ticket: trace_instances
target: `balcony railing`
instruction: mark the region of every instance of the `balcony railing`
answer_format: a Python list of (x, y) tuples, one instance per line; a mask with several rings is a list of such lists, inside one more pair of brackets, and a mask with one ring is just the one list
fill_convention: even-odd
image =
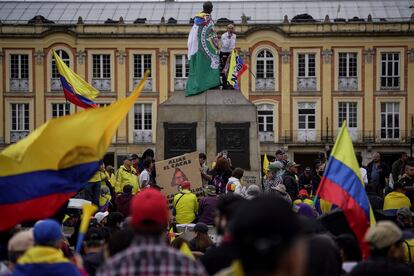
[[(148, 78), (145, 84), (143, 91), (152, 92), (153, 90), (153, 82), (152, 78)], [(137, 84), (141, 81), (141, 78), (133, 78), (133, 88), (135, 88)]]
[(356, 77), (339, 77), (338, 80), (338, 90), (345, 91), (354, 91), (358, 90), (358, 78)]
[(30, 131), (10, 131), (10, 141), (13, 143), (17, 142), (22, 139), (29, 135)]
[(262, 142), (273, 142), (274, 140), (274, 132), (272, 131), (259, 131), (259, 141)]
[(152, 143), (152, 130), (133, 130), (133, 142), (136, 143)]
[(92, 78), (92, 85), (97, 89), (100, 91), (106, 92), (110, 92), (112, 88), (111, 87), (111, 79), (109, 78)]
[(258, 91), (271, 91), (275, 89), (275, 78), (256, 78), (255, 90)]
[(177, 77), (175, 78), (174, 79), (174, 91), (181, 91), (185, 90), (186, 82), (187, 82), (187, 78), (181, 78)]
[(21, 79), (11, 78), (10, 81), (10, 91), (28, 91), (29, 89), (29, 81), (28, 79), (24, 79), (20, 78)]
[(316, 77), (297, 77), (297, 90), (300, 91), (316, 91), (317, 87), (317, 81)]
[[(363, 144), (393, 144), (410, 143), (410, 139), (414, 139), (414, 133), (412, 138), (411, 133), (405, 130), (404, 131), (398, 130), (392, 133), (394, 135), (385, 135), (384, 131), (379, 130), (374, 132), (375, 131), (363, 131), (355, 129), (349, 129), (350, 136), (354, 143)], [(287, 130), (280, 138), (281, 143), (327, 143), (333, 144), (340, 130), (336, 128), (335, 132), (323, 130), (295, 130), (291, 131)]]

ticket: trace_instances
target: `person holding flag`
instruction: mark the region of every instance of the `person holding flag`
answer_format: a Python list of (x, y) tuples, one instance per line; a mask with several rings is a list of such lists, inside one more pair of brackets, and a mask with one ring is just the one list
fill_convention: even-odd
[(227, 83), (237, 90), (240, 90), (240, 78), (243, 73), (248, 69), (247, 65), (243, 62), (243, 60), (240, 55), (239, 55), (237, 50), (233, 49), (231, 54), (229, 63), (228, 68), (229, 69), (224, 71), (228, 72), (227, 74)]
[(344, 121), (340, 132), (337, 138), (326, 167), (321, 182), (317, 191), (317, 196), (336, 205), (343, 210), (350, 227), (353, 231), (358, 239), (363, 257), (367, 258), (369, 254), (369, 249), (367, 244), (364, 240), (365, 235), (370, 226), (375, 224), (375, 219), (366, 193), (364, 187), (362, 178), (350, 135), (346, 126), (346, 121)]

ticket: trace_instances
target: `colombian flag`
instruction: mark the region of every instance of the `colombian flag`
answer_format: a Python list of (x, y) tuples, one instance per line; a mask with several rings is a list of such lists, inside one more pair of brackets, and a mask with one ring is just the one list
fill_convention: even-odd
[(60, 75), (60, 78), (65, 97), (68, 101), (74, 104), (83, 108), (88, 108), (98, 106), (91, 100), (98, 96), (99, 92), (92, 86), (71, 70), (61, 59), (56, 53), (57, 52), (53, 51), (54, 58), (55, 58), (58, 71)]
[(238, 53), (234, 48), (233, 50), (230, 57), (230, 59), (229, 70), (227, 80), (229, 84), (233, 86), (236, 90), (239, 90), (239, 84), (241, 75), (247, 70), (247, 65), (243, 62), (242, 58), (238, 55)]
[(34, 131), (26, 138), (0, 152), (0, 213), (3, 218), (0, 222), (0, 231), (6, 230), (23, 221), (41, 219), (53, 216), (60, 207), (71, 197), (75, 195), (94, 174), (98, 170), (99, 164), (110, 144), (113, 136), (118, 126), (128, 113), (144, 86), (148, 73), (144, 77), (129, 97), (118, 101), (106, 107), (85, 110), (71, 115), (50, 120)]
[(367, 245), (364, 241), (364, 236), (370, 225), (375, 224), (375, 219), (366, 193), (364, 187), (363, 182), (358, 163), (356, 159), (352, 141), (346, 126), (346, 121), (344, 121), (342, 128), (337, 138), (322, 179), (317, 192), (319, 197), (336, 205), (343, 210), (351, 229), (352, 229), (358, 239), (363, 256), (366, 257), (369, 255), (369, 249)]

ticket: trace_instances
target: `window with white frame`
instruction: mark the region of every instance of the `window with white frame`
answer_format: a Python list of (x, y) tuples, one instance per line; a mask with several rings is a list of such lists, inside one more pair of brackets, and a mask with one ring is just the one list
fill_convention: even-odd
[(338, 57), (339, 61), (338, 72), (339, 73), (338, 80), (338, 90), (358, 90), (357, 67), (357, 53), (351, 52), (349, 53), (339, 53)]
[(135, 87), (138, 83), (144, 76), (145, 73), (148, 69), (150, 72), (147, 81), (144, 88), (145, 91), (151, 91), (152, 89), (152, 78), (151, 80), (152, 72), (152, 55), (150, 54), (134, 54), (133, 57), (133, 86)]
[(29, 54), (10, 54), (10, 91), (28, 91), (29, 87)]
[(11, 125), (10, 138), (11, 142), (16, 142), (25, 137), (29, 134), (30, 129), (29, 122), (29, 104), (27, 103), (12, 103), (11, 106)]
[(357, 128), (357, 102), (338, 102), (338, 127), (342, 127), (342, 124), (345, 119), (349, 128)]
[(273, 54), (269, 49), (265, 49), (258, 52), (256, 59), (256, 90), (271, 90), (275, 88), (275, 84), (274, 71), (275, 70), (274, 65), (275, 63)]
[(315, 129), (316, 127), (316, 111), (315, 109), (316, 107), (314, 103), (299, 103), (298, 106), (298, 129)]
[(381, 126), (380, 135), (381, 139), (400, 139), (400, 102), (382, 102), (381, 105)]
[(183, 54), (177, 54), (179, 55), (175, 55), (175, 67), (174, 76), (175, 74), (174, 81), (174, 90), (178, 91), (183, 90), (185, 89), (186, 81), (188, 77), (189, 71), (189, 67), (187, 55)]
[(316, 80), (316, 54), (312, 53), (299, 53), (298, 56), (298, 65), (297, 90), (302, 91), (311, 91), (316, 90), (317, 85)]
[(98, 103), (96, 104), (100, 107), (105, 107), (110, 105), (112, 103)]
[(109, 54), (93, 54), (92, 57), (92, 85), (99, 90), (104, 91), (110, 91), (111, 89), (111, 55)]
[(152, 103), (141, 103), (134, 105), (134, 143), (152, 142)]
[(51, 104), (52, 108), (52, 118), (57, 118), (62, 116), (69, 115), (70, 113), (70, 104), (68, 103), (53, 103)]
[[(51, 89), (52, 91), (61, 90), (61, 85), (60, 76), (57, 68), (56, 61), (53, 55), (52, 54), (51, 61)], [(55, 50), (56, 53), (69, 68), (70, 66), (70, 59), (69, 55), (66, 51), (62, 50)]]
[(386, 53), (381, 53), (381, 74), (380, 81), (381, 89), (396, 89), (400, 88), (400, 53), (392, 52)]
[(304, 53), (302, 54), (298, 54), (298, 77), (315, 77), (316, 75), (316, 60), (315, 56), (317, 56), (313, 53)]
[(274, 118), (273, 105), (271, 104), (260, 104), (257, 106), (258, 114), (259, 136), (259, 140), (262, 141), (273, 141), (274, 139)]

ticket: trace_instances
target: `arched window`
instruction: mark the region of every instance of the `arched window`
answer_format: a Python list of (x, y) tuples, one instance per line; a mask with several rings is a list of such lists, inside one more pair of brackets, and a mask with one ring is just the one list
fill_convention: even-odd
[[(59, 91), (62, 89), (61, 86), (61, 82), (60, 82), (58, 70), (56, 65), (56, 61), (52, 53), (51, 62), (51, 90), (54, 91)], [(67, 66), (70, 66), (70, 59), (69, 55), (66, 51), (62, 50), (54, 50), (57, 54), (63, 61)]]
[(272, 52), (266, 49), (259, 51), (256, 58), (256, 90), (272, 90), (275, 88), (274, 69), (274, 57)]
[(274, 116), (273, 105), (271, 104), (260, 104), (257, 106), (258, 114), (259, 138), (260, 142), (270, 142), (274, 141)]

